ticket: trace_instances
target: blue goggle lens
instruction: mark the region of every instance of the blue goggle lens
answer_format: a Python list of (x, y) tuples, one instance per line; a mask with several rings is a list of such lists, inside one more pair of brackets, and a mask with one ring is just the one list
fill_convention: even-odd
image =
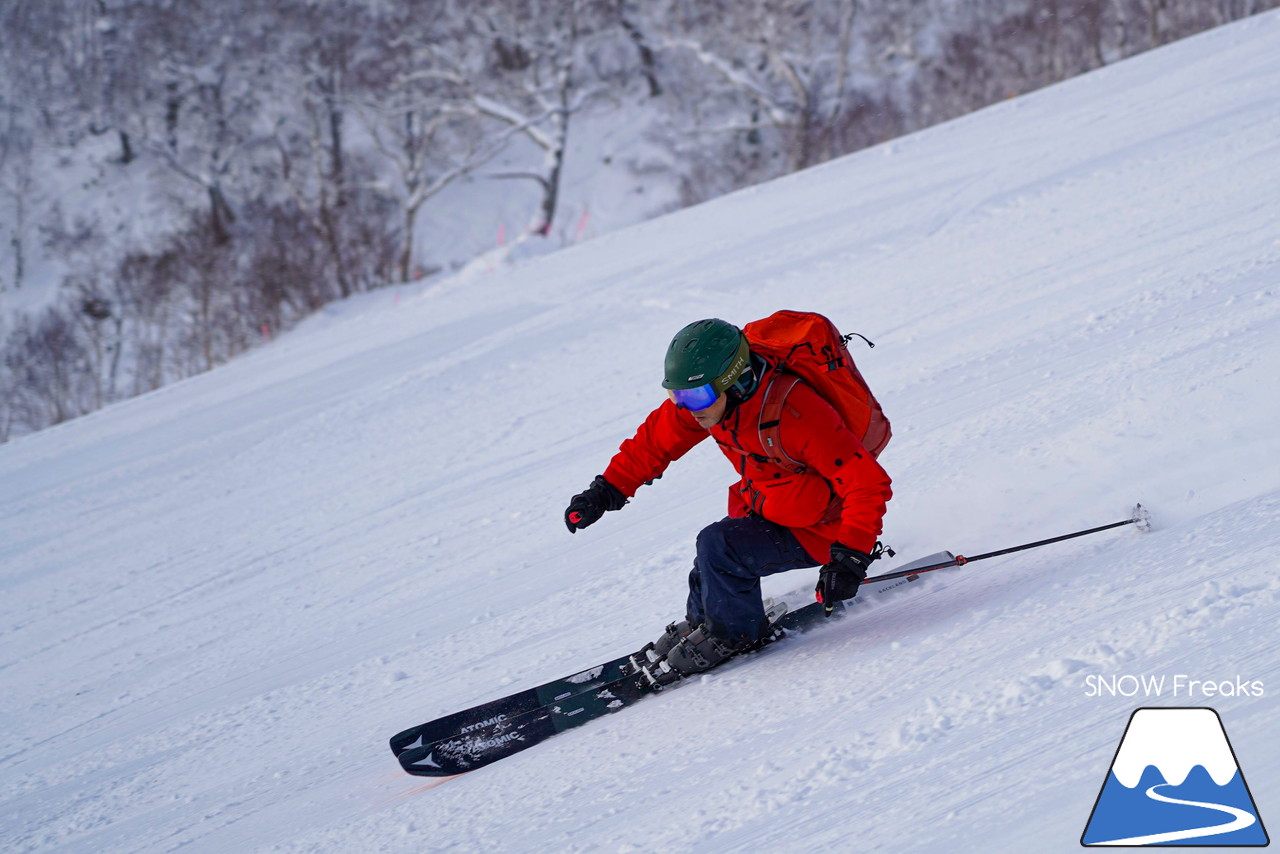
[(668, 393), (674, 403), (679, 407), (695, 412), (703, 410), (713, 405), (719, 396), (711, 384), (707, 384), (691, 389), (669, 389)]

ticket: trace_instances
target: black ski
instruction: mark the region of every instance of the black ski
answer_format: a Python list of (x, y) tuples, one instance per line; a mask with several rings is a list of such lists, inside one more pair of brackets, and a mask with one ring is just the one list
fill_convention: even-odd
[[(392, 747), (405, 771), (416, 776), (448, 777), (472, 771), (534, 746), (552, 736), (631, 705), (647, 695), (682, 684), (677, 682), (662, 689), (655, 688), (647, 677), (635, 671), (626, 656), (566, 679), (555, 681), (406, 730), (392, 739)], [(773, 623), (784, 635), (799, 632), (825, 621), (824, 605), (815, 602), (783, 615)], [(951, 553), (943, 552), (905, 565), (899, 570), (873, 580), (905, 577), (914, 580), (913, 571), (928, 571), (954, 559)], [(839, 616), (853, 607), (854, 600), (837, 603), (831, 617)], [(559, 692), (544, 704), (532, 706), (538, 692), (548, 693)]]
[(398, 756), (409, 750), (424, 747), (446, 738), (466, 735), (489, 726), (502, 723), (579, 693), (611, 683), (630, 672), (630, 654), (561, 678), (427, 722), (399, 733), (390, 739), (391, 750)]
[(564, 700), (514, 715), (491, 718), (465, 731), (424, 746), (410, 748), (399, 754), (398, 759), (406, 772), (418, 776), (445, 777), (459, 775), (487, 765), (529, 748), (565, 730), (582, 724), (629, 705), (655, 691), (640, 674), (630, 674), (590, 690), (572, 695)]

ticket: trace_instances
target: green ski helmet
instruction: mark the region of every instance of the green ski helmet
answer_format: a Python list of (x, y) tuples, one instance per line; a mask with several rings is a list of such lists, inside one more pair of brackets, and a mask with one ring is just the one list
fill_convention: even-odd
[[(714, 398), (732, 386), (749, 366), (750, 353), (746, 337), (737, 327), (723, 320), (712, 318), (691, 323), (678, 332), (671, 342), (665, 357), (665, 374), (662, 386), (670, 391), (703, 389)], [(702, 408), (696, 405), (687, 408)]]

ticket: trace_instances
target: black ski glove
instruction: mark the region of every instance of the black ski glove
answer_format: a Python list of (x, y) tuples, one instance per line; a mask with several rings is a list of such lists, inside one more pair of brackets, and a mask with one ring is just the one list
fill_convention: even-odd
[(829, 617), (837, 602), (854, 598), (861, 583), (866, 579), (868, 566), (873, 559), (870, 555), (850, 548), (838, 542), (831, 546), (831, 561), (821, 568), (818, 583), (815, 589), (816, 600), (824, 604), (824, 615)]
[(606, 480), (603, 475), (598, 475), (587, 489), (572, 498), (565, 512), (565, 523), (571, 534), (590, 525), (599, 520), (605, 511), (620, 509), (627, 501), (626, 497), (615, 487)]

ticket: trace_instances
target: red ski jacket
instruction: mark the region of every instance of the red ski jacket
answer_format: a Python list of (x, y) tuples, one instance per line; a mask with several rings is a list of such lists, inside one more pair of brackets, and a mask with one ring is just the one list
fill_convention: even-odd
[(830, 561), (830, 546), (835, 541), (870, 554), (880, 533), (886, 504), (892, 495), (890, 478), (824, 398), (802, 381), (788, 394), (779, 425), (779, 438), (788, 455), (807, 467), (796, 475), (769, 462), (759, 436), (760, 411), (764, 396), (761, 390), (735, 408), (711, 431), (701, 428), (690, 413), (668, 400), (652, 412), (630, 440), (625, 440), (605, 471), (603, 476), (628, 498), (643, 484), (661, 475), (668, 466), (710, 435), (741, 476), (729, 489), (728, 516), (738, 519), (753, 513), (790, 529), (811, 557), (822, 564)]

